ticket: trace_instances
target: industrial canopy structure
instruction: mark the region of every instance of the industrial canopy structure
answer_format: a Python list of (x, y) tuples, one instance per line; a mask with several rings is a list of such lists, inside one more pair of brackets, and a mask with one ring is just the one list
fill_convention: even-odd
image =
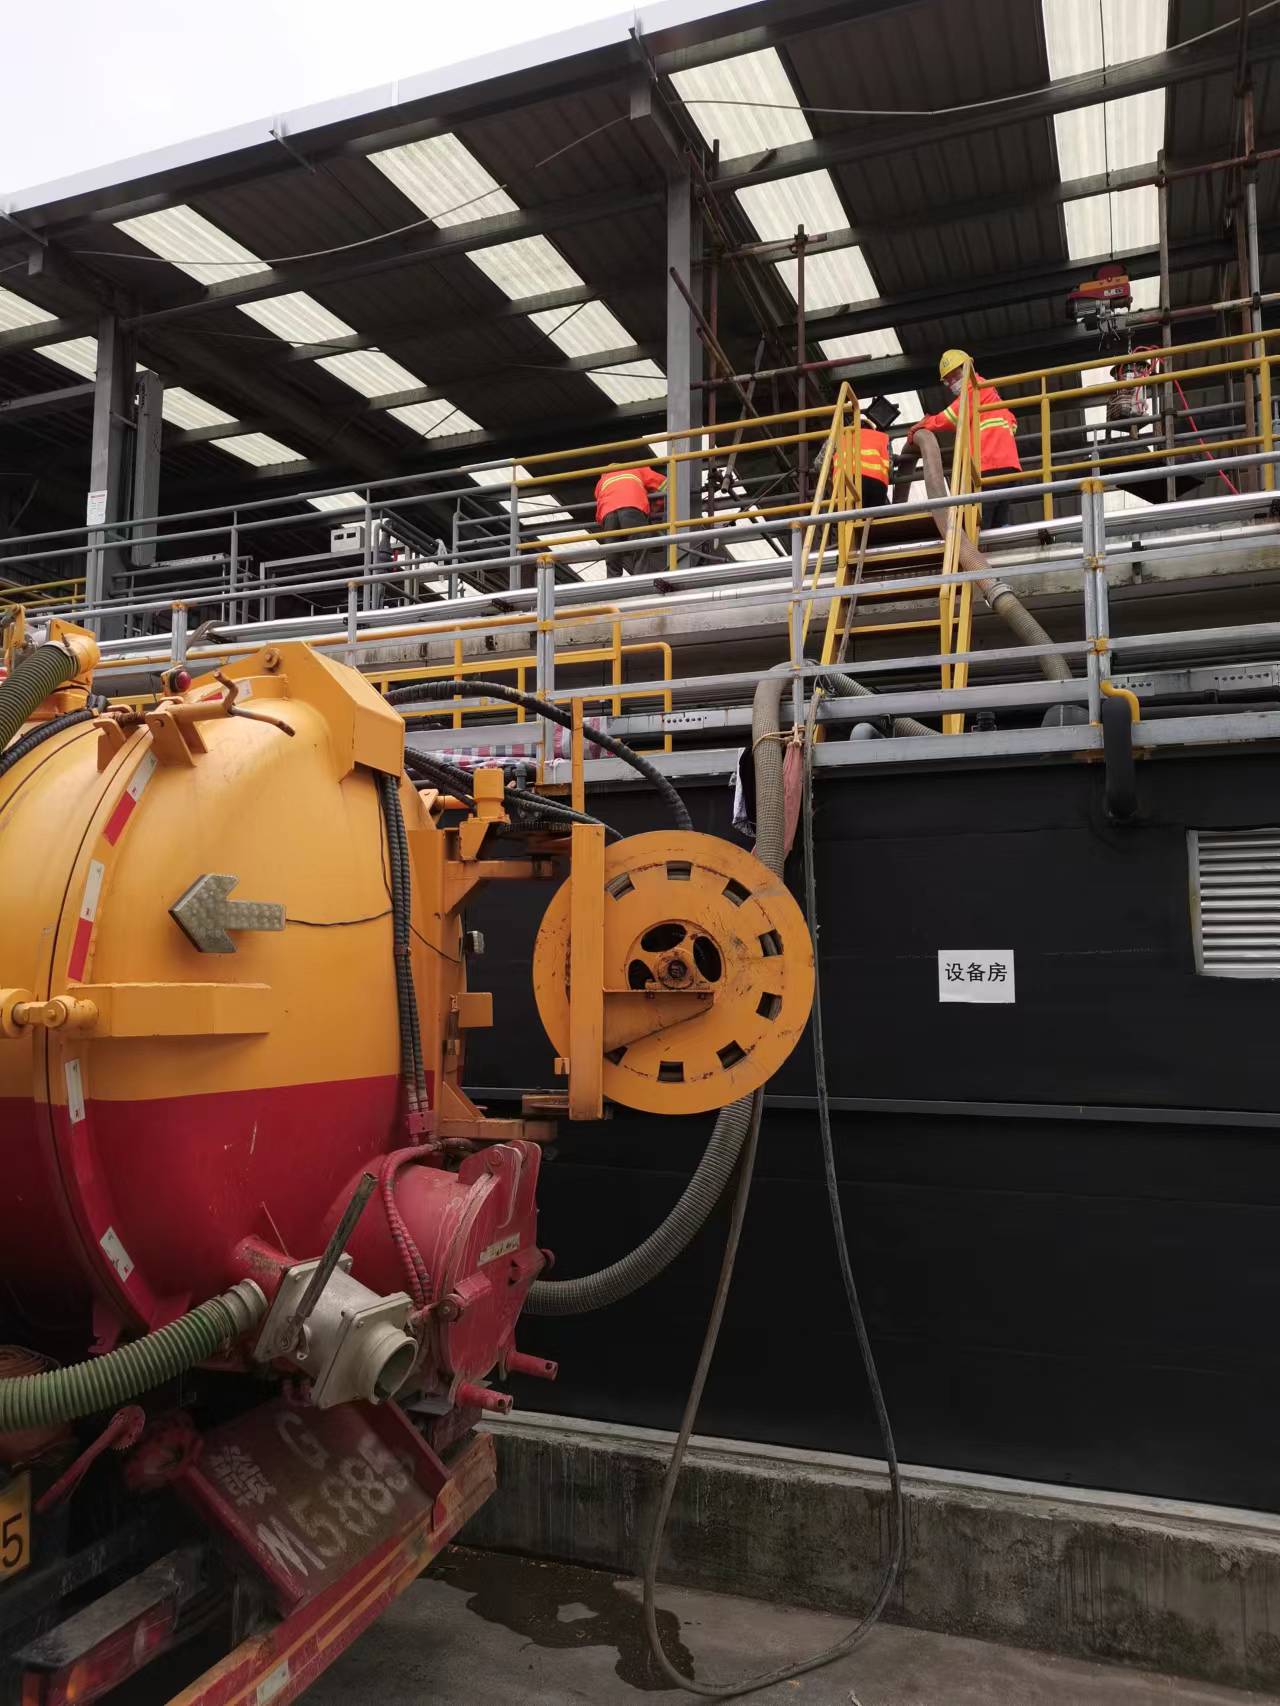
[[(1280, 135), (1280, 5), (1223, 0), (771, 0), (726, 8), (675, 0), (526, 46), (3, 198), (0, 231), (0, 533), (81, 524), (90, 490), (107, 521), (143, 511), (124, 489), (131, 432), (158, 445), (149, 512), (329, 489), (316, 505), (341, 508), (353, 484), (470, 460), (475, 463), (700, 423), (710, 402), (711, 346), (737, 371), (843, 358), (849, 366), (795, 381), (819, 402), (833, 372), (917, 410), (946, 345), (973, 349), (990, 371), (1098, 359), (1096, 338), (1064, 318), (1064, 294), (1109, 257), (1125, 262), (1139, 306), (1159, 307), (1161, 177), (1171, 305), (1208, 304), (1246, 289), (1244, 186), (1253, 182), (1261, 255), (1274, 248), (1280, 168), (1265, 152)], [(1244, 156), (1232, 171), (1177, 176), (1186, 166)], [(1180, 325), (1182, 338), (1212, 335), (1218, 319)], [(1275, 286), (1276, 263), (1264, 259), (1260, 288)], [(1247, 87), (1254, 135), (1240, 130)]]

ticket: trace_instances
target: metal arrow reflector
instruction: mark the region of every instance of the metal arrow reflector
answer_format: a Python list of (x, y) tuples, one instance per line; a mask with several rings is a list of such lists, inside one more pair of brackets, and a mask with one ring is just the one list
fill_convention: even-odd
[(285, 906), (279, 903), (235, 901), (228, 898), (239, 879), (233, 874), (207, 873), (199, 877), (170, 909), (170, 914), (197, 950), (203, 953), (233, 953), (236, 946), (229, 931), (283, 931), (285, 924)]

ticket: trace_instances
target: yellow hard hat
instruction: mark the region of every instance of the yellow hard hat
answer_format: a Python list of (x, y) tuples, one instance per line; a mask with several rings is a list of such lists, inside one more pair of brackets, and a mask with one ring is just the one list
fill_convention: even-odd
[(948, 349), (941, 355), (939, 363), (939, 378), (945, 380), (948, 375), (972, 360), (968, 353), (959, 349)]

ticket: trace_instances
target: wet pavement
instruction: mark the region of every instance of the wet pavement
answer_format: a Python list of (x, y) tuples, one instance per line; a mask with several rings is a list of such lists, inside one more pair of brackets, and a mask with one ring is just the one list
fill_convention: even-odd
[[(663, 1692), (672, 1700), (686, 1697), (660, 1674), (648, 1650), (636, 1582), (607, 1572), (452, 1547), (303, 1697), (306, 1706), (469, 1706), (518, 1700), (524, 1706), (638, 1704), (638, 1696)], [(977, 1641), (882, 1624), (848, 1657), (820, 1671), (749, 1697), (764, 1706), (974, 1706), (1280, 1706), (1280, 1697), (1220, 1688), (1121, 1667), (1079, 1662)], [(660, 1625), (667, 1651), (680, 1672), (703, 1682), (726, 1682), (832, 1645), (849, 1625), (841, 1619), (773, 1604), (678, 1588), (662, 1589)]]

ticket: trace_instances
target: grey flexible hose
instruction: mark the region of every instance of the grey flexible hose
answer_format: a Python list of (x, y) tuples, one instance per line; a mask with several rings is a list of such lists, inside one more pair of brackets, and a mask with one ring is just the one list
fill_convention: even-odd
[[(992, 575), (990, 562), (963, 532), (960, 537), (959, 562), (963, 572), (982, 572), (982, 577), (975, 582), (991, 609), (1010, 629), (1021, 643), (1030, 646), (1049, 646), (1053, 643), (1048, 633), (1010, 588)], [(927, 430), (916, 431), (914, 442), (920, 452), (926, 490), (931, 499), (949, 495), (937, 436)], [(1052, 681), (1070, 681), (1073, 673), (1065, 658), (1057, 654), (1046, 654), (1036, 660), (1043, 674)], [(945, 538), (948, 514), (939, 510), (932, 512), (939, 531)], [(895, 485), (894, 502), (905, 501), (907, 481), (900, 481)]]
[(242, 1281), (227, 1292), (195, 1308), (164, 1327), (89, 1361), (30, 1375), (0, 1379), (0, 1433), (71, 1421), (106, 1410), (159, 1386), (214, 1354), (257, 1324), (266, 1310), (267, 1300), (254, 1281)]
[[(619, 1301), (655, 1278), (685, 1249), (720, 1199), (736, 1167), (752, 1125), (753, 1097), (745, 1097), (721, 1110), (699, 1165), (672, 1210), (643, 1243), (613, 1264), (594, 1273), (563, 1281), (534, 1281), (525, 1310), (534, 1315), (569, 1315), (589, 1312)], [(758, 682), (753, 701), (752, 737), (756, 786), (757, 824), (756, 857), (777, 876), (782, 874), (785, 857), (785, 836), (781, 744), (777, 739), (782, 693), (791, 669), (788, 662), (775, 667)], [(841, 673), (826, 678), (837, 695), (875, 697), (871, 690)], [(893, 720), (897, 734), (933, 734), (937, 732), (909, 717)]]

